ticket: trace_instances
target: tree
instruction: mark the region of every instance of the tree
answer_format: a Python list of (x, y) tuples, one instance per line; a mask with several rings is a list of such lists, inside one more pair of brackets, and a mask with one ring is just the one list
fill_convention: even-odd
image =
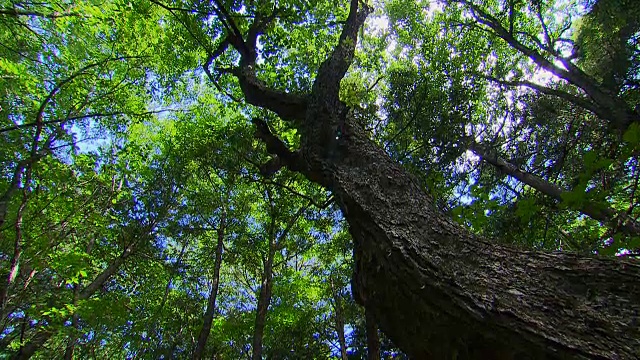
[[(480, 358), (503, 357), (516, 358), (609, 357), (632, 358), (638, 356), (639, 334), (635, 322), (640, 289), (634, 284), (640, 274), (640, 268), (634, 261), (583, 257), (571, 254), (551, 254), (517, 250), (474, 236), (437, 210), (431, 197), (420, 188), (413, 177), (373, 142), (355, 119), (354, 110), (347, 107), (339, 98), (340, 83), (352, 62), (358, 32), (371, 9), (355, 0), (350, 3), (349, 12), (336, 47), (320, 66), (310, 91), (301, 95), (270, 88), (256, 76), (256, 39), (265, 29), (270, 17), (257, 13), (246, 34), (241, 33), (228, 13), (221, 13), (222, 21), (230, 25), (223, 42), (224, 46), (230, 45), (240, 56), (239, 66), (226, 70), (237, 78), (247, 102), (271, 110), (297, 128), (301, 137), (300, 149), (292, 150), (272, 132), (266, 122), (254, 118), (258, 136), (273, 156), (271, 163), (279, 163), (332, 191), (349, 225), (355, 248), (354, 297), (369, 310), (386, 334), (413, 358), (443, 357)], [(595, 336), (593, 328), (602, 329)]]
[[(361, 30), (372, 9), (357, 0), (339, 3), (331, 1), (138, 1), (106, 3), (104, 14), (83, 1), (77, 9), (64, 3), (11, 3), (0, 9), (0, 21), (12, 33), (0, 35), (10, 45), (2, 62), (2, 120), (1, 173), (5, 227), (0, 226), (5, 306), (0, 339), (2, 354), (15, 357), (150, 358), (283, 358), (376, 357), (391, 353), (389, 339), (413, 358), (636, 358), (640, 348), (637, 321), (640, 266), (633, 260), (527, 250), (520, 232), (497, 243), (481, 234), (504, 236), (503, 228), (529, 228), (527, 245), (558, 250), (558, 243), (546, 244), (547, 228), (557, 236), (585, 225), (590, 238), (572, 247), (589, 253), (602, 251), (602, 232), (618, 236), (617, 225), (604, 230), (577, 212), (588, 202), (636, 217), (640, 130), (634, 112), (634, 90), (623, 58), (633, 52), (633, 18), (619, 23), (608, 18), (611, 7), (594, 7), (586, 16), (576, 41), (586, 49), (597, 47), (599, 27), (613, 23), (619, 29), (604, 33), (612, 57), (570, 56), (559, 69), (570, 43), (545, 2), (452, 1), (427, 24), (425, 3), (399, 0), (387, 4), (394, 33), (364, 34)], [(85, 127), (104, 126), (110, 136), (95, 150), (49, 151), (55, 142), (74, 143), (76, 116), (90, 116)], [(532, 187), (509, 179), (499, 170), (508, 170), (533, 184), (557, 184), (561, 201), (538, 195)], [(471, 145), (489, 149), (479, 171), (456, 166)], [(557, 71), (558, 79), (540, 86), (529, 84), (537, 66)], [(145, 105), (155, 109), (162, 103), (185, 110), (138, 118)], [(332, 198), (348, 223), (350, 237), (336, 209), (324, 209)], [(138, 239), (135, 253), (123, 261), (132, 239)], [(45, 150), (37, 161), (23, 164), (39, 150)], [(89, 93), (93, 105), (77, 110)], [(561, 213), (553, 207), (574, 206)], [(465, 190), (474, 202), (465, 204)], [(388, 47), (394, 35), (398, 47)], [(614, 72), (601, 71), (616, 63)], [(118, 84), (132, 91), (118, 92)]]
[[(634, 125), (622, 134), (598, 117), (585, 105), (568, 100), (558, 95), (569, 93), (583, 96), (582, 90), (542, 70), (531, 59), (473, 17), (472, 11), (466, 6), (452, 4), (426, 13), (413, 10), (406, 2), (400, 0), (387, 3), (393, 36), (399, 41), (389, 66), (389, 88), (384, 94), (387, 126), (377, 129), (391, 155), (417, 176), (438, 199), (438, 206), (452, 213), (459, 222), (472, 226), (476, 233), (501, 233), (518, 223), (518, 231), (511, 232), (508, 241), (543, 248), (614, 254), (638, 247), (635, 184), (636, 172), (630, 164), (637, 162)], [(551, 59), (545, 48), (539, 49), (534, 40), (543, 36), (542, 22), (553, 39), (579, 23), (571, 9), (572, 3), (545, 2), (543, 8), (536, 8), (535, 3), (482, 3), (483, 10), (505, 28), (513, 27), (514, 35)], [(633, 98), (633, 76), (626, 75), (624, 90), (606, 89), (633, 109), (637, 103)], [(599, 75), (578, 59), (569, 59), (591, 76)], [(572, 40), (560, 39), (564, 55), (571, 49)], [(631, 55), (627, 63), (629, 71), (637, 65), (637, 56)], [(509, 17), (509, 4), (521, 9)], [(624, 23), (627, 15), (621, 14), (615, 21)], [(534, 89), (521, 83), (535, 84), (545, 89)], [(510, 87), (494, 80), (509, 79)], [(600, 49), (599, 41), (594, 41), (591, 46)], [(594, 53), (585, 50), (583, 56)]]

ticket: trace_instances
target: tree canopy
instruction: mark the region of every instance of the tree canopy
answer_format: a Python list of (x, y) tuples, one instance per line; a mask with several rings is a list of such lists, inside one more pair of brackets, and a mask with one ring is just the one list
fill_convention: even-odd
[(157, 359), (377, 359), (384, 358), (529, 359), (640, 358), (640, 221), (640, 5), (637, 1), (473, 0), (408, 1), (192, 0), (2, 1), (0, 8), (0, 357), (13, 359), (88, 358)]

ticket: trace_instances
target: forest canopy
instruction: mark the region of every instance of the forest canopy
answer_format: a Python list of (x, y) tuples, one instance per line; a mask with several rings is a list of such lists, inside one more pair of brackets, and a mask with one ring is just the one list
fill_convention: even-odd
[(351, 1), (295, 0), (130, 0), (28, 1), (0, 0), (0, 359), (192, 359), (567, 358), (640, 358), (640, 263), (640, 45), (640, 2), (632, 0), (418, 0)]

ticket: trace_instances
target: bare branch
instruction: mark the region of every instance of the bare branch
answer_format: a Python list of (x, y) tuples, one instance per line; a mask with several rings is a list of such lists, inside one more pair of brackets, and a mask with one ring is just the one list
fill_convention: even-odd
[(204, 71), (217, 89), (222, 91), (236, 102), (240, 101), (222, 89), (218, 84), (216, 78), (211, 72), (210, 68), (214, 60), (224, 53), (230, 45), (240, 53), (241, 59), (239, 68), (216, 68), (217, 72), (233, 74), (238, 80), (247, 103), (273, 111), (285, 121), (302, 121), (306, 112), (307, 102), (306, 97), (289, 93), (269, 87), (266, 83), (258, 78), (256, 74), (257, 44), (257, 37), (262, 34), (268, 24), (276, 18), (278, 11), (274, 10), (271, 15), (264, 17), (260, 14), (256, 15), (249, 29), (246, 43), (229, 13), (223, 8), (219, 2), (215, 0), (219, 15), (228, 28), (229, 32), (215, 50), (208, 51), (208, 58), (204, 66)]

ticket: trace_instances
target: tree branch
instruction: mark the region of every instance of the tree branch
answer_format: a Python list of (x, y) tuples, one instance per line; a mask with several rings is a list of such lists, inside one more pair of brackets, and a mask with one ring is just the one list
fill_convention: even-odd
[(267, 183), (283, 188), (287, 190), (293, 194), (307, 200), (314, 206), (320, 210), (326, 209), (334, 200), (333, 196), (331, 196), (322, 203), (318, 203), (310, 196), (301, 193), (297, 191), (289, 186), (273, 181), (268, 181)]
[[(103, 117), (123, 115), (134, 116), (141, 116), (166, 112), (173, 111), (179, 111), (181, 110), (167, 109), (163, 109), (165, 110), (148, 111), (140, 113), (113, 112), (103, 113), (92, 113), (83, 115), (71, 116), (59, 119), (54, 119), (40, 122), (43, 125), (48, 125), (67, 122), (68, 121), (80, 120), (90, 118)], [(35, 122), (20, 124), (0, 129), (0, 133), (2, 133), (22, 129), (36, 126), (39, 124)]]
[(502, 80), (491, 76), (481, 75), (488, 80), (507, 86), (514, 87), (524, 86), (535, 90), (541, 93), (558, 97), (585, 109), (602, 118), (606, 118), (608, 114), (604, 112), (601, 108), (594, 104), (586, 98), (582, 98), (564, 91), (558, 89), (554, 89), (525, 80), (513, 81)]
[(350, 11), (340, 36), (338, 44), (329, 57), (324, 61), (320, 67), (315, 81), (313, 87), (313, 92), (314, 96), (326, 99), (327, 106), (336, 106), (339, 102), (339, 88), (340, 82), (346, 73), (352, 62), (357, 42), (358, 31), (371, 11), (371, 8), (364, 4), (361, 10), (358, 6), (359, 0), (351, 0), (350, 5)]
[[(481, 144), (473, 142), (469, 145), (469, 149), (488, 163), (494, 166), (502, 172), (512, 177), (544, 194), (553, 198), (561, 202), (565, 202), (565, 195), (569, 192), (550, 182), (520, 169), (515, 165), (499, 157), (495, 152)], [(593, 203), (589, 201), (585, 201), (575, 206), (570, 206), (581, 213), (610, 226), (614, 229), (618, 228), (625, 233), (636, 236), (640, 235), (640, 225), (634, 220), (626, 214), (618, 212), (612, 208)]]
[(79, 17), (81, 14), (68, 12), (62, 13), (58, 12), (46, 13), (39, 12), (37, 11), (21, 10), (13, 8), (13, 9), (2, 8), (0, 11), (0, 15), (5, 15), (14, 17), (25, 16), (29, 16), (40, 17), (44, 18), (53, 19), (65, 17)]
[(274, 162), (270, 165), (264, 165), (267, 169), (272, 171), (272, 174), (278, 171), (281, 167), (285, 166), (293, 171), (304, 171), (304, 160), (299, 152), (290, 151), (285, 143), (273, 134), (270, 130), (266, 122), (260, 119), (255, 118), (251, 121), (256, 127), (256, 131), (255, 136), (260, 139), (266, 144), (267, 150), (269, 153), (275, 155), (274, 159), (279, 159), (270, 161)]
[(241, 55), (240, 68), (224, 69), (217, 68), (216, 70), (234, 75), (238, 79), (240, 87), (247, 103), (273, 111), (281, 118), (286, 121), (303, 121), (306, 112), (307, 102), (306, 97), (271, 88), (263, 81), (258, 78), (256, 73), (257, 41), (258, 36), (263, 33), (269, 23), (275, 19), (278, 13), (277, 8), (271, 15), (264, 17), (259, 14), (255, 16), (247, 35), (247, 42), (244, 41), (242, 35), (226, 10), (216, 1), (222, 18), (228, 23), (228, 34), (215, 50), (209, 54), (205, 67), (205, 72), (211, 81), (220, 89), (209, 69), (214, 60), (222, 54), (230, 44)]
[(556, 65), (536, 50), (525, 45), (517, 39), (493, 16), (475, 4), (467, 0), (453, 0), (468, 7), (476, 21), (492, 30), (493, 34), (504, 40), (512, 47), (531, 59), (535, 64), (574, 85), (580, 88), (591, 98), (599, 109), (597, 115), (610, 121), (613, 126), (624, 131), (632, 122), (640, 121), (640, 115), (634, 114), (625, 101), (603, 89), (598, 85), (597, 81), (566, 59), (543, 47), (540, 49), (546, 51), (564, 65), (566, 69)]

